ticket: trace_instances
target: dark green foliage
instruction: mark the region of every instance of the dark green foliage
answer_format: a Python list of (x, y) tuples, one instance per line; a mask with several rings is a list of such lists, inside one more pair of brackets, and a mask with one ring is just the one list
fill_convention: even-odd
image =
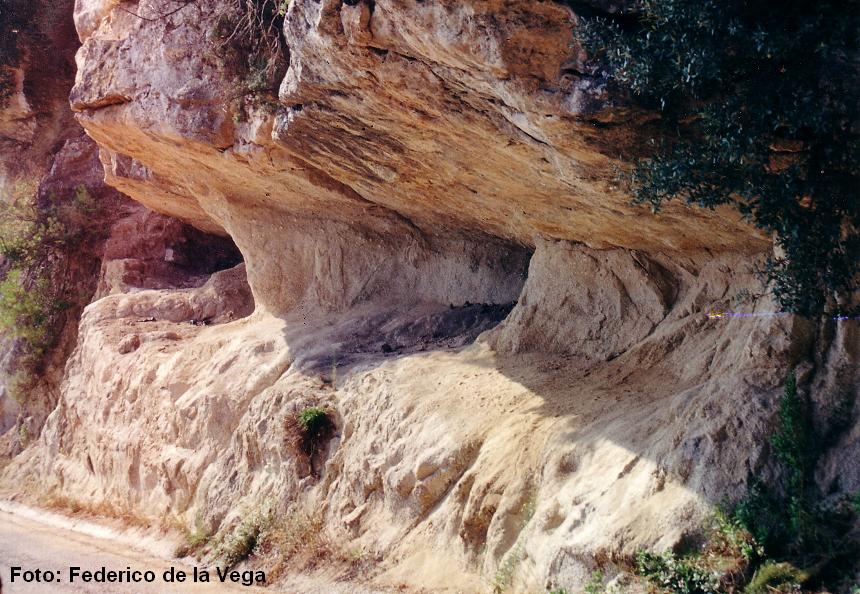
[(816, 490), (813, 474), (822, 448), (810, 420), (809, 404), (798, 389), (793, 371), (786, 379), (774, 430), (770, 439), (779, 480), (767, 482), (759, 478), (753, 480), (746, 496), (727, 510), (718, 512), (711, 530), (704, 535), (704, 544), (683, 554), (667, 553), (660, 555), (640, 551), (635, 560), (635, 571), (662, 591), (680, 594), (738, 591), (746, 583), (746, 594), (794, 593), (804, 591), (847, 591), (846, 586), (860, 569), (860, 493), (847, 497), (826, 499)]
[(713, 516), (713, 521), (704, 534), (701, 544), (685, 547), (683, 551), (656, 554), (640, 551), (634, 559), (633, 568), (636, 574), (646, 579), (652, 586), (649, 592), (684, 594), (696, 594), (737, 591), (737, 586), (743, 583), (750, 567), (761, 559), (763, 551), (750, 533), (738, 520), (719, 511)]
[(758, 584), (753, 591), (760, 591), (782, 574), (787, 567), (794, 573), (793, 581), (802, 578), (818, 584), (837, 584), (860, 569), (860, 543), (857, 530), (860, 514), (850, 498), (826, 502), (816, 488), (812, 476), (820, 453), (817, 439), (812, 427), (807, 403), (798, 392), (794, 374), (790, 373), (786, 380), (771, 444), (782, 480), (780, 484), (768, 484), (760, 480), (754, 481), (746, 497), (735, 506), (734, 517), (742, 525), (746, 527), (763, 549), (757, 561), (764, 562), (753, 581)]
[(752, 483), (746, 497), (738, 504), (735, 513), (745, 526), (749, 526), (756, 539), (770, 552), (780, 552), (786, 545), (799, 539), (805, 530), (807, 491), (807, 483), (814, 467), (815, 456), (809, 412), (805, 403), (798, 394), (795, 376), (792, 372), (787, 376), (777, 418), (777, 426), (771, 438), (774, 455), (782, 471), (784, 483), (782, 489), (777, 490), (757, 480)]
[(803, 509), (806, 496), (806, 483), (813, 470), (814, 457), (810, 416), (805, 404), (798, 395), (795, 376), (792, 371), (786, 379), (778, 417), (778, 427), (771, 440), (775, 455), (786, 471), (786, 492), (789, 529), (794, 534), (802, 534), (805, 529), (803, 525), (805, 515)]
[[(605, 594), (605, 589), (604, 580), (605, 576), (603, 572), (599, 570), (592, 572), (584, 587), (583, 594)], [(567, 594), (565, 590), (555, 590), (550, 594)]]
[(637, 573), (646, 578), (652, 583), (668, 592), (676, 594), (716, 594), (720, 593), (718, 576), (711, 572), (699, 566), (697, 557), (685, 558), (679, 558), (671, 553), (659, 555), (640, 550), (635, 559), (635, 568)]
[(638, 162), (629, 179), (637, 200), (658, 209), (666, 199), (681, 198), (705, 208), (730, 203), (759, 228), (774, 236), (784, 255), (771, 257), (763, 273), (784, 309), (807, 315), (840, 310), (833, 294), (846, 295), (856, 287), (860, 254), (860, 158), (858, 135), (858, 32), (860, 28), (860, 2), (856, 0), (809, 2), (802, 0), (640, 0), (623, 19), (586, 18), (576, 33), (592, 58), (592, 74), (607, 73), (617, 85), (630, 91), (637, 100), (661, 114), (660, 130), (653, 140), (653, 155)]
[(753, 480), (745, 497), (737, 503), (733, 510), (733, 517), (749, 530), (757, 542), (761, 544), (769, 552), (773, 551), (791, 539), (790, 523), (786, 522), (786, 516), (783, 501), (772, 489), (759, 480)]
[(33, 275), (26, 279), (23, 270), (15, 268), (9, 271), (0, 285), (0, 332), (9, 337), (23, 339), (25, 353), (35, 359), (41, 358), (52, 344), (51, 323), (55, 314), (63, 308), (63, 304), (53, 300), (50, 279), (40, 275)]

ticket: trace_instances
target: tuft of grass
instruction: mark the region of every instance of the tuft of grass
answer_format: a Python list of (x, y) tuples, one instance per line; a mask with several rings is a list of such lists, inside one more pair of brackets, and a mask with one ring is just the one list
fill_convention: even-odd
[(518, 543), (503, 559), (494, 576), (492, 584), (494, 594), (500, 594), (506, 591), (511, 584), (514, 575), (516, 570), (523, 558), (522, 546)]
[(764, 594), (787, 593), (799, 591), (810, 578), (809, 574), (786, 562), (776, 562), (768, 561), (758, 568), (751, 580), (744, 590), (744, 594)]
[[(492, 583), (493, 592), (497, 594), (505, 591), (510, 585), (517, 568), (524, 557), (522, 543), (517, 543), (504, 557), (495, 574)], [(521, 532), (534, 516), (537, 505), (537, 497), (535, 492), (529, 487), (528, 495), (520, 508), (519, 513), (520, 518), (517, 532)]]
[(167, 528), (166, 524), (143, 516), (131, 508), (111, 500), (103, 499), (96, 501), (90, 501), (79, 499), (54, 491), (39, 493), (35, 498), (36, 505), (76, 517), (85, 517), (95, 519), (110, 519), (119, 521), (122, 525), (135, 527), (143, 529), (150, 529), (154, 527)]
[(330, 568), (337, 566), (344, 570), (344, 579), (366, 567), (372, 560), (365, 550), (357, 549), (347, 549), (339, 542), (331, 538), (325, 529), (323, 517), (319, 511), (309, 512), (297, 504), (278, 516), (259, 537), (255, 554), (267, 568), (267, 581), (274, 582), (287, 572), (304, 572), (323, 566)]
[(265, 504), (256, 510), (246, 515), (233, 530), (222, 537), (216, 548), (215, 554), (224, 564), (227, 568), (231, 568), (251, 556), (260, 541), (262, 536), (271, 526), (275, 518), (274, 510), (270, 504)]
[(27, 424), (21, 422), (18, 427), (17, 435), (19, 444), (21, 448), (25, 448), (30, 442), (31, 437), (29, 428)]
[(312, 433), (319, 432), (328, 420), (328, 414), (325, 408), (319, 407), (310, 407), (301, 411), (298, 415), (298, 421), (304, 431), (308, 433)]

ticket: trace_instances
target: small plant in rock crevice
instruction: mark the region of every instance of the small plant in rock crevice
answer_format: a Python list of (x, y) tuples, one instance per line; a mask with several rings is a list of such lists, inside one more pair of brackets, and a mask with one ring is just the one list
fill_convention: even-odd
[(635, 557), (635, 567), (638, 574), (645, 577), (653, 584), (669, 592), (676, 594), (720, 594), (719, 575), (700, 564), (700, 557), (680, 558), (671, 553), (656, 554), (641, 550)]
[(335, 428), (331, 413), (328, 409), (320, 406), (311, 406), (287, 415), (284, 421), (285, 440), (290, 450), (298, 455), (311, 458), (318, 452)]
[[(292, 505), (289, 509), (278, 515), (268, 528), (260, 536), (255, 554), (266, 562), (268, 567), (267, 578), (273, 580), (289, 570), (306, 569), (331, 560), (347, 561), (347, 556), (326, 533), (323, 518), (318, 511), (309, 513), (297, 505)], [(349, 558), (348, 563), (356, 563), (361, 560)]]
[(286, 71), (289, 58), (289, 52), (283, 35), (284, 21), (289, 5), (285, 0), (234, 0), (231, 9), (226, 11), (218, 18), (210, 37), (214, 50), (227, 74), (236, 81), (237, 87), (232, 97), (237, 121), (243, 121), (246, 104), (252, 102), (277, 105), (277, 87)]
[(597, 570), (592, 572), (584, 587), (584, 594), (603, 594), (605, 590), (604, 580), (605, 576), (603, 571)]
[[(493, 578), (492, 583), (493, 592), (499, 594), (506, 591), (510, 585), (519, 566), (525, 555), (522, 542), (516, 542), (512, 548), (505, 554)], [(537, 496), (530, 486), (527, 495), (520, 508), (517, 534), (521, 533), (534, 516), (537, 506)]]

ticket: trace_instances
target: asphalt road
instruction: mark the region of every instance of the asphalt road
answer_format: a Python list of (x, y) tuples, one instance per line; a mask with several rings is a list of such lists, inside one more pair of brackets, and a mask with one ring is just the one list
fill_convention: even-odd
[[(263, 589), (221, 582), (213, 568), (210, 572), (211, 582), (207, 583), (191, 583), (193, 567), (176, 562), (156, 558), (114, 541), (94, 537), (40, 522), (0, 510), (0, 576), (2, 580), (2, 594), (31, 593), (111, 593), (126, 594), (198, 593), (267, 592)], [(79, 578), (70, 584), (70, 567), (78, 567), (83, 571), (96, 571), (103, 567), (109, 570), (153, 571), (155, 582), (134, 584), (84, 582)], [(20, 567), (22, 571), (48, 570), (55, 573), (55, 582), (25, 582), (19, 577), (12, 583), (12, 567)], [(185, 571), (188, 577), (182, 584), (165, 583), (162, 575), (172, 567)]]

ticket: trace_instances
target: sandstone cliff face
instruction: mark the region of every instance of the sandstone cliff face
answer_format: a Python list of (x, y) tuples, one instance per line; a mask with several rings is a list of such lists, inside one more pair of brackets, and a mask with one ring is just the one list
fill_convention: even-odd
[[(860, 342), (855, 326), (835, 321), (822, 328), (789, 316), (709, 318), (710, 310), (774, 311), (767, 298), (736, 299), (759, 289), (751, 267), (770, 244), (727, 211), (700, 211), (673, 204), (657, 217), (633, 206), (613, 182), (613, 170), (647, 138), (647, 118), (606, 93), (603, 81), (581, 73), (581, 56), (571, 39), (577, 15), (558, 3), (494, 0), (486, 2), (292, 0), (283, 27), (290, 60), (276, 100), (248, 90), (247, 73), (234, 73), (220, 56), (218, 30), (238, 13), (232, 2), (191, 3), (168, 17), (148, 20), (161, 12), (155, 4), (78, 0), (74, 13), (81, 45), (71, 102), (79, 121), (98, 144), (107, 182), (143, 205), (235, 241), (245, 264), (212, 275), (165, 279), (158, 267), (135, 264), (146, 241), (107, 254), (96, 300), (82, 312), (77, 346), (66, 368), (59, 400), (37, 442), (5, 468), (5, 476), (38, 478), (44, 488), (87, 501), (115, 500), (143, 515), (180, 517), (224, 533), (247, 511), (267, 500), (322, 510), (327, 531), (384, 559), (376, 582), (479, 591), (501, 575), (515, 592), (581, 586), (600, 559), (631, 553), (641, 546), (669, 547), (694, 530), (711, 505), (739, 493), (769, 455), (765, 441), (786, 370), (799, 365), (804, 389), (813, 389), (826, 411), (858, 397)], [(336, 432), (316, 461), (301, 459), (284, 443), (283, 418), (311, 404), (335, 410)], [(831, 452), (819, 480), (840, 492), (860, 488), (860, 475), (839, 472), (860, 441), (855, 422)], [(140, 216), (114, 227), (116, 235), (150, 238), (159, 234)]]

